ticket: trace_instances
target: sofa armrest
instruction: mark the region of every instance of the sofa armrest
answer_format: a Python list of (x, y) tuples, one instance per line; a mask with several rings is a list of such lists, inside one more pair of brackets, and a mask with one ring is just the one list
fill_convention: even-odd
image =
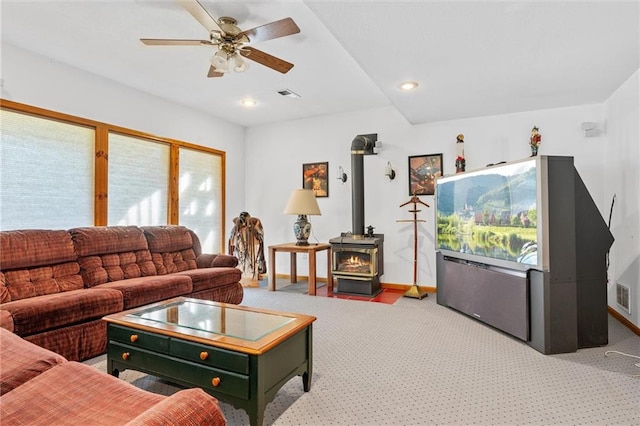
[(8, 330), (12, 332), (14, 331), (14, 325), (13, 318), (12, 314), (8, 311), (4, 310), (0, 310), (0, 327)]
[(223, 267), (235, 267), (238, 265), (238, 261), (237, 257), (231, 255), (221, 254), (202, 254), (196, 258), (196, 263), (198, 268)]
[(219, 406), (217, 399), (198, 388), (178, 391), (158, 404), (148, 409), (126, 424), (128, 426), (155, 426), (188, 425), (211, 426), (219, 426), (226, 425), (226, 420)]

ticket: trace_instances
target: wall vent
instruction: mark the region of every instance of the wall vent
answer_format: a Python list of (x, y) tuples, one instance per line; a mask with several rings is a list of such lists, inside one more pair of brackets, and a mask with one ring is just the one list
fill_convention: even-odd
[(618, 305), (624, 309), (627, 313), (631, 313), (630, 310), (630, 288), (617, 282), (616, 287), (616, 301)]

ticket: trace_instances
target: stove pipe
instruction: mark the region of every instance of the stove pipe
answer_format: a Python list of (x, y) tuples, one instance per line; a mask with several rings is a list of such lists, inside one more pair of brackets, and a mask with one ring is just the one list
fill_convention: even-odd
[(364, 236), (364, 175), (363, 156), (375, 154), (374, 151), (375, 143), (377, 140), (377, 134), (368, 134), (364, 135), (358, 135), (353, 139), (351, 147), (351, 161), (352, 183), (352, 236)]

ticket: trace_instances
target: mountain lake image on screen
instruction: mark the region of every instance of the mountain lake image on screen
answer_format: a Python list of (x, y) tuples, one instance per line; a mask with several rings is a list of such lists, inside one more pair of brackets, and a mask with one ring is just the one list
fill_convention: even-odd
[(446, 254), (452, 251), (456, 256), (489, 263), (512, 264), (520, 269), (526, 269), (525, 265), (538, 265), (538, 245), (537, 166), (536, 158), (527, 160), (440, 178), (437, 182), (436, 192), (437, 232), (437, 249)]

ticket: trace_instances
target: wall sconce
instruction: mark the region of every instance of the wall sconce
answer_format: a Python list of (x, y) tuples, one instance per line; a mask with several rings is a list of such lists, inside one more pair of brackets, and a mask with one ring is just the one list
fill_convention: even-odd
[(337, 179), (342, 181), (342, 183), (345, 183), (347, 180), (347, 175), (344, 171), (342, 167), (343, 166), (339, 166)]
[(385, 171), (385, 176), (387, 176), (388, 177), (390, 181), (395, 179), (396, 175), (396, 173), (392, 167), (391, 163), (389, 162), (388, 161)]

